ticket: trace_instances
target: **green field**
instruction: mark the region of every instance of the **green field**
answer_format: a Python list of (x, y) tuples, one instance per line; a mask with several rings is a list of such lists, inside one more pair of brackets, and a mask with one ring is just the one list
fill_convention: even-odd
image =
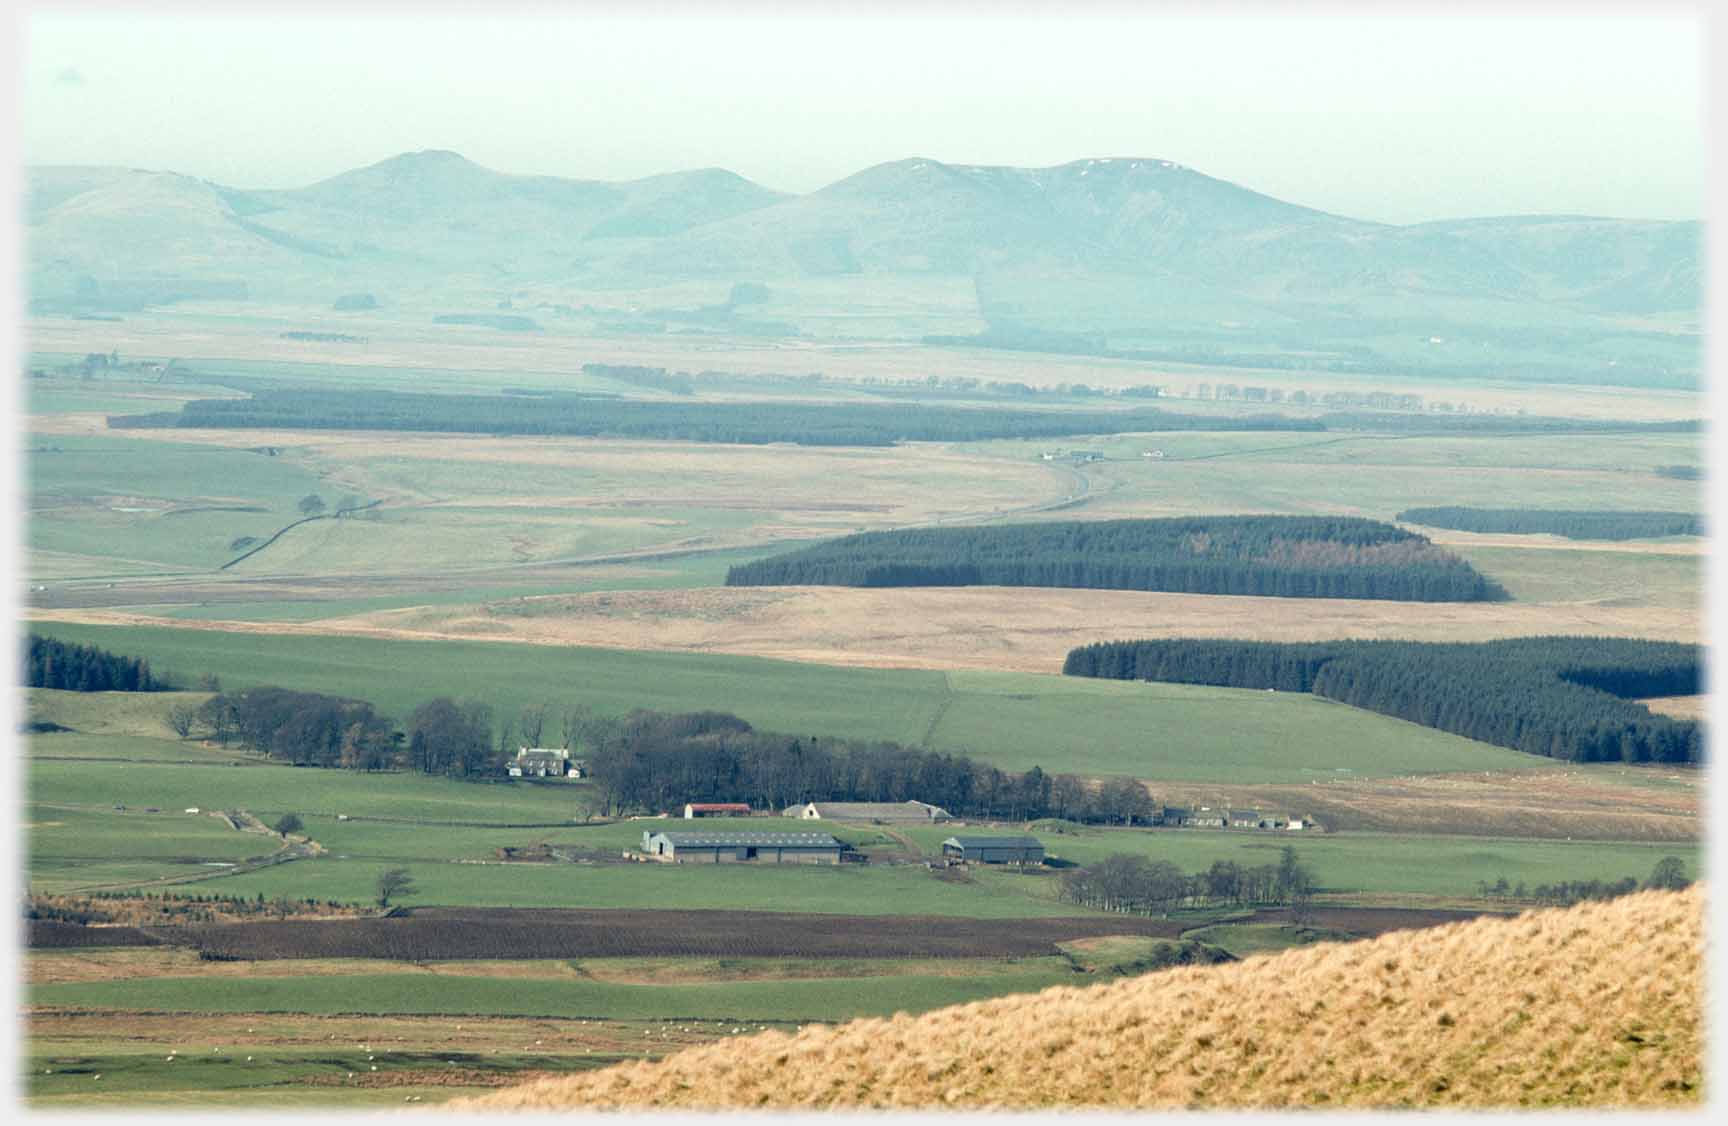
[[(1658, 465), (1703, 465), (1706, 450), (1698, 434), (1658, 434), (1579, 436), (1512, 435), (1463, 437), (1354, 434), (1301, 435), (1202, 433), (1162, 433), (1089, 439), (1083, 445), (1108, 459), (1085, 468), (1091, 483), (1089, 500), (1062, 516), (1193, 515), (1226, 513), (1347, 514), (1387, 520), (1411, 505), (1483, 505), (1493, 498), (1517, 497), (1520, 506), (1533, 508), (1701, 511), (1705, 495), (1698, 483), (1661, 478), (1653, 472)], [(1003, 441), (967, 447), (1013, 460), (1033, 460), (1049, 443)], [(1162, 460), (1142, 457), (1148, 449), (1163, 450)]]
[[(680, 819), (576, 824), (587, 811), (584, 785), (471, 784), (411, 775), (373, 775), (261, 765), (243, 768), (114, 760), (102, 765), (33, 756), (29, 770), (30, 886), (49, 892), (195, 877), (178, 892), (369, 902), (380, 870), (407, 865), (419, 886), (418, 905), (742, 909), (1008, 917), (1084, 913), (1055, 899), (1055, 878), (982, 869), (969, 882), (945, 883), (916, 865), (774, 868), (641, 865), (603, 862), (639, 845), (644, 831), (688, 828)], [(1695, 873), (1703, 855), (1698, 845), (1476, 838), (1362, 833), (1265, 834), (1065, 826), (1039, 833), (1053, 859), (1085, 865), (1117, 851), (1138, 854), (1196, 873), (1221, 858), (1249, 866), (1277, 863), (1280, 848), (1293, 845), (1325, 890), (1345, 894), (1469, 897), (1480, 880), (1537, 883), (1645, 876), (1662, 856), (1679, 855)], [(268, 822), (295, 811), (325, 854), (255, 871), (231, 873), (214, 866), (272, 852), (274, 839), (229, 831), (211, 816), (184, 814), (185, 807), (246, 810)], [(498, 863), (498, 849), (542, 844), (574, 849), (602, 863)], [(897, 851), (878, 827), (823, 824), (825, 830), (858, 847)], [(940, 841), (961, 828), (933, 826), (902, 829), (926, 857), (940, 855)], [(706, 828), (785, 829), (792, 824), (775, 818), (707, 822)], [(112, 736), (118, 754), (149, 739)], [(181, 743), (188, 755), (220, 753)], [(70, 737), (38, 736), (32, 746)]]
[(296, 622), (354, 615), (399, 608), (431, 606), (465, 606), (528, 597), (610, 591), (674, 589), (722, 586), (729, 567), (761, 558), (774, 549), (723, 550), (633, 562), (568, 569), (555, 579), (527, 576), (508, 586), (499, 571), (490, 572), (484, 581), (451, 589), (406, 589), (401, 592), (370, 597), (347, 597), (319, 600), (275, 600), (252, 602), (230, 602), (162, 607), (153, 611), (166, 618), (258, 622)]
[(426, 1073), (425, 1086), (399, 1080), (387, 1086), (361, 1087), (340, 1081), (349, 1072), (367, 1073), (367, 1054), (345, 1044), (341, 1049), (278, 1047), (179, 1055), (171, 1065), (162, 1054), (122, 1044), (109, 1049), (76, 1041), (34, 1044), (26, 1059), (25, 1094), (31, 1109), (90, 1114), (103, 1111), (164, 1113), (189, 1109), (246, 1113), (275, 1108), (299, 1113), (311, 1109), (350, 1111), (389, 1106), (401, 1110), (408, 1097), (431, 1104), (480, 1090), (453, 1087), (438, 1073), (453, 1054), (457, 1062), (506, 1076), (549, 1070), (570, 1071), (606, 1066), (632, 1057), (608, 1054), (573, 1059), (529, 1054), (488, 1054), (481, 1062), (459, 1052), (388, 1052), (382, 1057), (391, 1072)]
[(1531, 602), (1589, 602), (1605, 605), (1689, 608), (1702, 611), (1709, 556), (1629, 551), (1598, 551), (1562, 548), (1460, 546), (1450, 548), (1479, 570), (1504, 585), (1515, 600)]
[[(33, 552), (149, 563), (157, 570), (213, 569), (234, 555), (227, 545), (239, 536), (264, 537), (301, 516), (295, 505), (307, 494), (318, 493), (333, 501), (338, 492), (308, 469), (287, 459), (199, 444), (34, 434), (30, 444), (54, 450), (30, 456), (28, 506), (32, 511), (25, 545)], [(55, 578), (39, 568), (32, 578)], [(233, 511), (252, 506), (264, 511)]]
[(940, 975), (905, 975), (703, 984), (624, 985), (590, 981), (514, 980), (446, 974), (393, 974), (292, 978), (159, 978), (120, 982), (56, 984), (28, 989), (26, 1004), (210, 1012), (387, 1013), (401, 1015), (509, 1015), (599, 1019), (665, 1020), (726, 1018), (739, 1020), (802, 1021), (915, 1012), (1010, 993), (1033, 992), (1051, 985), (1074, 983), (1075, 973), (1064, 965), (1016, 974), (997, 973), (975, 978)]
[(970, 754), (1005, 769), (1114, 774), (1175, 781), (1286, 782), (1326, 778), (1546, 766), (1550, 761), (1497, 748), (1303, 695), (1012, 673), (846, 668), (752, 658), (470, 642), (298, 636), (42, 622), (32, 625), (40, 633), (149, 659), (153, 668), (191, 682), (204, 673), (219, 674), (228, 688), (261, 683), (363, 697), (397, 718), (434, 695), (480, 696), (503, 717), (526, 705), (549, 700), (553, 713), (578, 702), (608, 715), (642, 707), (668, 711), (725, 710), (765, 730), (903, 742)]
[[(1278, 864), (1282, 848), (1293, 846), (1324, 892), (1471, 897), (1477, 893), (1477, 881), (1537, 884), (1598, 878), (1609, 882), (1629, 875), (1643, 881), (1663, 856), (1681, 856), (1690, 874), (1697, 876), (1705, 853), (1700, 844), (1545, 840), (1373, 833), (1237, 832), (1182, 829), (1133, 830), (1086, 827), (1041, 836), (1049, 855), (1084, 866), (1116, 852), (1171, 862), (1186, 873), (1200, 872), (1221, 859), (1247, 867)], [(905, 831), (925, 851), (939, 851), (941, 839), (954, 830), (932, 827)]]
[[(206, 766), (156, 761), (116, 761), (100, 764), (32, 756), (26, 784), (29, 800), (96, 808), (125, 804), (132, 810), (154, 806), (165, 810), (196, 806), (206, 809), (245, 809), (267, 819), (279, 813), (389, 817), (410, 821), (492, 824), (565, 824), (587, 815), (584, 786), (579, 783), (540, 785), (509, 782), (483, 784), (415, 774), (372, 775), (335, 769), (295, 768), (280, 764), (235, 767), (217, 760)], [(68, 736), (37, 736), (31, 744), (36, 747)]]

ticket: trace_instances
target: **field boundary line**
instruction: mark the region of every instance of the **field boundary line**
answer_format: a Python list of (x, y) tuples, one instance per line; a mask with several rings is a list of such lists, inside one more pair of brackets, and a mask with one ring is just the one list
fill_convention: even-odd
[(334, 513), (309, 516), (293, 522), (279, 529), (266, 540), (227, 562), (220, 565), (219, 570), (225, 570), (266, 549), (292, 529), (310, 522), (327, 519), (337, 519), (345, 515), (374, 508), (385, 502), (381, 499), (364, 504), (338, 510)]
[(956, 697), (950, 670), (942, 670), (942, 680), (945, 693), (923, 734), (921, 745), (926, 747), (930, 746), (937, 730)]

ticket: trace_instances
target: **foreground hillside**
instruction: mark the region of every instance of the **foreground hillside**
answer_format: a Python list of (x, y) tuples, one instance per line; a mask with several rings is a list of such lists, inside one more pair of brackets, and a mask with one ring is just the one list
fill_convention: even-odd
[(1389, 935), (1369, 942), (1320, 946), (1218, 967), (1176, 969), (1090, 989), (1060, 988), (907, 1016), (756, 1036), (688, 1050), (659, 1063), (634, 1063), (579, 1077), (547, 1080), (450, 1105), (464, 1110), (638, 1107), (1140, 1107), (1650, 1106), (1698, 1104), (1702, 1099), (1703, 891), (1645, 892), (1609, 902)]

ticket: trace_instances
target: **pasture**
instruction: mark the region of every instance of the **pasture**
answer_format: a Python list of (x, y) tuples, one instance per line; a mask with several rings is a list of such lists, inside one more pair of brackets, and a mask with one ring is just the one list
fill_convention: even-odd
[[(1077, 827), (1039, 836), (1052, 856), (1084, 866), (1117, 852), (1170, 862), (1186, 873), (1200, 872), (1223, 859), (1248, 867), (1278, 864), (1283, 847), (1294, 847), (1301, 861), (1312, 869), (1320, 891), (1346, 896), (1404, 895), (1453, 899), (1474, 898), (1478, 881), (1538, 884), (1597, 878), (1610, 882), (1630, 875), (1642, 882), (1663, 856), (1681, 857), (1690, 875), (1697, 877), (1704, 854), (1701, 842), (1570, 841), (1387, 833), (1232, 832), (1194, 829), (1140, 830)], [(922, 826), (905, 831), (924, 851), (940, 852), (940, 841), (955, 830)]]
[(611, 715), (642, 707), (665, 711), (730, 710), (763, 730), (894, 741), (971, 754), (1005, 769), (1128, 775), (1182, 781), (1275, 782), (1434, 771), (1515, 769), (1547, 762), (1302, 695), (979, 671), (847, 668), (736, 657), (454, 641), (39, 623), (32, 627), (45, 634), (149, 659), (153, 669), (188, 680), (218, 672), (227, 688), (263, 683), (362, 697), (399, 719), (434, 695), (473, 696), (489, 702), (501, 718), (543, 700), (558, 709), (578, 702)]
[(945, 1005), (1069, 983), (1075, 976), (1071, 967), (1047, 966), (974, 978), (949, 975), (901, 974), (883, 976), (685, 984), (630, 985), (578, 980), (412, 973), (327, 976), (314, 973), (292, 978), (194, 976), (38, 986), (25, 991), (26, 1004), (59, 1008), (83, 1007), (212, 1012), (540, 1017), (565, 1019), (685, 1021), (707, 1019), (796, 1022), (923, 1011)]

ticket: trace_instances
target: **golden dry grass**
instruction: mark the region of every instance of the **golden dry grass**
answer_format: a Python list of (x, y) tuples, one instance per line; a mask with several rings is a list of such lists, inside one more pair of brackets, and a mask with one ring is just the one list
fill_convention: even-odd
[(953, 1108), (1600, 1107), (1695, 1106), (1703, 1100), (1703, 890), (1646, 892), (1607, 902), (1387, 935), (1369, 942), (1315, 946), (1218, 967), (1174, 969), (1089, 989), (1064, 987), (907, 1016), (812, 1027), (694, 1048), (657, 1063), (633, 1063), (582, 1076), (544, 1080), (448, 1105), (469, 1111), (631, 1108)]
[(1693, 642), (1701, 639), (1701, 619), (1694, 608), (1628, 607), (1581, 603), (1420, 603), (1008, 587), (869, 589), (865, 588), (743, 587), (556, 595), (474, 606), (423, 607), (370, 613), (309, 624), (311, 630), (699, 652), (714, 652), (876, 667), (972, 668), (1055, 673), (1075, 646), (1127, 637), (1211, 636), (1274, 641), (1306, 641), (1354, 638), (1466, 641), (1555, 633), (1632, 636)]
[(26, 618), (109, 624), (151, 624), (260, 633), (483, 640), (551, 645), (735, 654), (853, 666), (1058, 672), (1070, 648), (1115, 639), (1208, 636), (1273, 641), (1306, 641), (1357, 638), (1465, 641), (1548, 634), (1627, 636), (1686, 642), (1702, 641), (1703, 621), (1694, 607), (1611, 606), (1598, 603), (1417, 603), (1011, 587), (897, 588), (744, 587), (624, 591), (533, 597), (477, 605), (408, 607), (300, 623), (177, 620), (129, 610), (25, 609)]
[(1709, 719), (1710, 699), (1707, 695), (1650, 698), (1639, 701), (1654, 712), (1680, 719), (1703, 721)]
[(1696, 841), (1702, 836), (1701, 811), (1705, 773), (1682, 768), (1620, 764), (1585, 766), (1564, 765), (1550, 769), (1337, 779), (1318, 785), (1188, 785), (1159, 781), (1154, 784), (1160, 800), (1179, 805), (1303, 810), (1328, 829), (1560, 839), (1635, 841)]

